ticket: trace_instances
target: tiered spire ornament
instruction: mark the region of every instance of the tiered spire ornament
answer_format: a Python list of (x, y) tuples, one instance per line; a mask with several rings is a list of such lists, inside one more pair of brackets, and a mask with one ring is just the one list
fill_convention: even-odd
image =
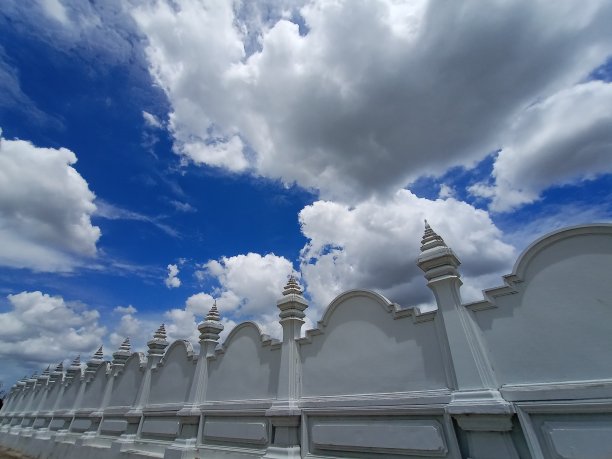
[(164, 352), (166, 348), (169, 344), (166, 338), (166, 332), (165, 325), (162, 323), (158, 330), (154, 334), (153, 339), (147, 342), (149, 356), (163, 356)]
[(295, 276), (290, 275), (287, 283), (282, 293), (283, 297), (277, 301), (277, 307), (279, 308), (280, 312), (279, 316), (282, 322), (283, 319), (303, 319), (305, 316), (304, 310), (309, 306), (306, 300), (303, 296), (303, 292)]
[(113, 362), (112, 360), (113, 365), (124, 365), (131, 355), (131, 346), (129, 337), (127, 337), (120, 346), (118, 350), (113, 353)]
[(54, 371), (50, 373), (50, 383), (54, 383), (57, 381), (61, 381), (63, 377), (63, 362), (60, 362), (56, 367)]
[(102, 344), (87, 363), (86, 374), (94, 374), (100, 366), (104, 363), (103, 356), (104, 355), (103, 350)]
[[(213, 305), (209, 311), (204, 321), (198, 325), (198, 329), (200, 332), (200, 342), (208, 341), (209, 342), (218, 342), (220, 334), (224, 328), (223, 324), (220, 321), (220, 315), (216, 304), (216, 300), (215, 298)], [(214, 350), (214, 346), (212, 350)]]
[(50, 364), (42, 373), (37, 379), (38, 379), (38, 383), (44, 385), (50, 378)]
[(421, 254), (418, 258), (417, 263), (420, 269), (423, 270), (428, 281), (438, 278), (443, 278), (447, 276), (460, 277), (457, 267), (461, 264), (459, 260), (452, 249), (447, 246), (442, 237), (437, 234), (425, 219), (425, 229), (421, 244)]
[(34, 371), (32, 375), (26, 380), (26, 385), (30, 387), (32, 387), (36, 384), (38, 375), (37, 371)]
[(66, 380), (68, 381), (72, 381), (76, 378), (81, 376), (81, 366), (80, 355), (77, 355), (77, 356), (69, 367), (66, 373)]

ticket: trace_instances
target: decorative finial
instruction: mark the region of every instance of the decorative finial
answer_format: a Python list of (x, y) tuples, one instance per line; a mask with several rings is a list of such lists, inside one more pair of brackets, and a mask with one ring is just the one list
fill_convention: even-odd
[(38, 383), (38, 384), (43, 385), (50, 380), (50, 365), (37, 377)]
[(129, 351), (131, 350), (131, 346), (130, 339), (131, 338), (127, 337), (126, 338), (121, 345), (119, 349), (119, 350), (124, 351)]
[(91, 375), (95, 373), (99, 367), (103, 364), (104, 360), (103, 359), (104, 355), (103, 350), (102, 344), (87, 363), (86, 373)]
[(77, 355), (68, 369), (66, 375), (66, 379), (70, 381), (74, 379), (77, 375), (81, 375), (81, 366), (80, 355)]
[(102, 344), (93, 356), (93, 359), (98, 360), (103, 360), (103, 347)]
[(217, 308), (216, 299), (215, 299), (213, 304), (208, 313), (205, 319), (207, 321), (219, 321), (220, 319), (220, 315)]
[(118, 350), (113, 353), (113, 362), (112, 360), (113, 365), (124, 365), (131, 355), (131, 346), (130, 341), (128, 336), (120, 346)]
[(63, 362), (60, 362), (56, 367), (54, 371), (51, 374), (50, 378), (50, 382), (55, 382), (62, 379), (63, 375)]
[(154, 336), (154, 338), (161, 339), (166, 339), (166, 332), (165, 325), (163, 322), (161, 325), (155, 333)]
[(452, 277), (458, 279), (460, 275), (457, 268), (460, 264), (459, 260), (452, 249), (448, 247), (444, 240), (432, 229), (427, 220), (424, 223), (425, 228), (421, 243), (421, 253), (417, 260), (417, 264), (421, 270), (425, 272), (426, 279), (431, 282), (435, 279), (446, 279)]
[(169, 343), (166, 339), (166, 332), (165, 325), (162, 323), (158, 330), (154, 334), (153, 339), (147, 342), (148, 349), (148, 355), (153, 356), (162, 356), (166, 347), (167, 347)]
[[(215, 298), (213, 304), (205, 318), (205, 320), (198, 325), (198, 329), (200, 332), (200, 341), (218, 341), (220, 333), (224, 328), (223, 324), (220, 321), (220, 315), (217, 306)], [(214, 345), (213, 348), (208, 350), (211, 352), (214, 350)]]
[(284, 297), (285, 296), (292, 294), (298, 295), (302, 296), (302, 291), (298, 282), (297, 281), (296, 277), (292, 274), (288, 276), (288, 281), (282, 293)]
[(37, 380), (38, 376), (38, 375), (37, 371), (34, 371), (32, 375), (27, 379), (27, 383), (28, 383), (31, 385), (35, 384)]
[(443, 238), (438, 235), (431, 227), (426, 219), (424, 220), (425, 226), (425, 230), (422, 238), (421, 245), (421, 251), (429, 250), (435, 247), (446, 247), (446, 243), (444, 242)]
[(302, 294), (302, 290), (295, 276), (292, 274), (288, 276), (287, 283), (282, 293), (283, 297), (277, 301), (277, 307), (279, 308), (280, 312), (281, 325), (285, 319), (292, 319), (299, 320), (302, 324), (305, 316), (304, 310), (309, 306)]

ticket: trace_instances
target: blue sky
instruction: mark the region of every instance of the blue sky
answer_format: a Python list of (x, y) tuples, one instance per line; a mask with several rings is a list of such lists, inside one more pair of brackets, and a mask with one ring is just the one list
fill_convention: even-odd
[(433, 304), (415, 262), (425, 217), (462, 259), (465, 301), (476, 299), (482, 289), (498, 285), (522, 249), (535, 238), (562, 226), (612, 220), (612, 5), (603, 0), (567, 1), (560, 5), (517, 0), (486, 5), (468, 1), (449, 5), (438, 0), (329, 2), (321, 0), (232, 2), (207, 0), (81, 2), (74, 0), (8, 0), (0, 13), (0, 322), (1, 381), (10, 384), (25, 374), (82, 353), (85, 359), (104, 343), (107, 356), (129, 335), (138, 350), (162, 321), (173, 338), (197, 339), (196, 325), (216, 297), (227, 329), (243, 320), (257, 320), (267, 333), (278, 334), (275, 301), (291, 271), (298, 275), (309, 299), (308, 326), (312, 326), (332, 297), (349, 288), (375, 289), (404, 306)]

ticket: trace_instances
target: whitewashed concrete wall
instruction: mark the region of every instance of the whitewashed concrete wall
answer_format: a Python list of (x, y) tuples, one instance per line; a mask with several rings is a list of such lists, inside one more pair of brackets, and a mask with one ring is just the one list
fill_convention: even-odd
[(277, 305), (284, 337), (280, 342), (263, 335), (256, 324), (248, 322), (234, 327), (223, 345), (217, 344), (222, 327), (216, 306), (200, 325), (199, 354), (186, 341), (166, 342), (163, 325), (149, 342), (147, 355), (130, 352), (128, 341), (114, 354), (112, 362), (103, 362), (101, 349), (83, 367), (78, 359), (65, 371), (62, 366), (16, 383), (0, 413), (0, 443), (39, 458), (279, 458), (283, 457), (338, 458), (604, 459), (612, 456), (612, 225), (590, 225), (560, 230), (537, 241), (522, 254), (502, 287), (486, 290), (483, 301), (467, 304), (460, 302), (459, 258), (432, 229), (427, 226), (417, 262), (436, 298), (438, 310), (424, 313), (415, 308), (404, 309), (373, 292), (354, 290), (342, 294), (330, 304), (315, 329), (300, 333), (307, 303), (294, 279), (290, 280)]

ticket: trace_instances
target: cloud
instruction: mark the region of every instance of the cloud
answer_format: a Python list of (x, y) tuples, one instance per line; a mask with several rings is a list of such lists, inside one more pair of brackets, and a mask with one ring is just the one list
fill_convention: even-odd
[(52, 125), (57, 128), (60, 128), (62, 123), (55, 118), (42, 112), (35, 103), (23, 90), (20, 82), (18, 70), (12, 66), (6, 52), (4, 47), (0, 45), (0, 112), (5, 111), (15, 113), (20, 115), (27, 119), (28, 123), (40, 125)]
[(288, 275), (292, 274), (294, 270), (291, 262), (285, 258), (271, 253), (263, 255), (256, 253), (249, 253), (209, 261), (206, 265), (206, 272), (220, 283), (221, 300), (228, 299), (227, 304), (222, 305), (231, 310), (234, 315), (247, 318), (276, 311), (276, 300), (280, 297)]
[[(187, 339), (193, 344), (199, 342), (199, 331), (197, 328), (198, 323), (203, 320), (216, 300), (209, 294), (201, 292), (191, 296), (186, 300), (184, 308), (175, 308), (167, 311), (164, 315), (168, 321), (166, 328), (170, 340), (179, 339)], [(221, 313), (221, 321), (225, 327), (221, 335), (221, 342), (225, 338), (237, 322), (230, 317), (229, 311), (235, 308), (235, 303), (240, 300), (227, 293), (221, 295), (217, 300), (217, 305)]]
[(194, 343), (198, 341), (197, 323), (205, 317), (216, 300), (225, 328), (221, 336), (222, 341), (237, 323), (247, 320), (254, 320), (259, 324), (264, 332), (276, 337), (280, 336), (281, 330), (278, 320), (278, 311), (275, 303), (282, 295), (283, 288), (287, 281), (287, 275), (293, 273), (293, 264), (286, 258), (272, 254), (263, 255), (255, 253), (248, 253), (209, 261), (201, 265), (203, 269), (197, 272), (218, 282), (219, 286), (210, 293), (201, 292), (190, 296), (186, 301), (184, 307), (171, 309), (165, 313), (168, 335), (174, 339), (187, 339)]
[(140, 314), (136, 308), (131, 305), (126, 307), (118, 306), (112, 311), (120, 316), (118, 323), (114, 321), (114, 328), (112, 332), (108, 337), (110, 345), (109, 349), (113, 351), (119, 347), (127, 337), (129, 337), (132, 351), (142, 351), (146, 352), (146, 342), (152, 338), (154, 331), (160, 326), (161, 318), (150, 314), (146, 316)]
[(170, 203), (177, 211), (186, 213), (190, 213), (197, 212), (197, 209), (195, 208), (190, 204), (186, 202), (182, 202), (175, 200), (171, 200)]
[(137, 312), (136, 308), (135, 308), (131, 305), (130, 305), (126, 307), (120, 306), (118, 306), (112, 311), (123, 315), (129, 314), (133, 314)]
[(96, 244), (101, 234), (100, 229), (91, 223), (91, 216), (97, 210), (94, 202), (95, 196), (84, 179), (73, 166), (77, 161), (76, 155), (68, 149), (40, 148), (27, 141), (0, 138), (0, 265), (49, 272), (70, 271), (97, 255)]
[(95, 216), (111, 220), (130, 220), (150, 223), (168, 235), (177, 238), (181, 237), (180, 233), (170, 225), (162, 222), (165, 216), (159, 216), (153, 217), (140, 213), (119, 207), (99, 198), (96, 201), (96, 207)]
[(167, 267), (168, 271), (168, 275), (164, 282), (168, 288), (177, 288), (181, 286), (181, 281), (178, 277), (179, 270), (177, 264), (169, 264)]
[(147, 55), (151, 74), (166, 93), (173, 108), (169, 117), (176, 152), (192, 161), (235, 171), (252, 171), (255, 175), (280, 179), (320, 191), (322, 198), (355, 202), (380, 193), (392, 193), (423, 175), (438, 175), (455, 165), (471, 166), (491, 152), (504, 147), (505, 131), (529, 106), (579, 82), (612, 53), (612, 4), (604, 0), (564, 1), (561, 5), (527, 0), (494, 3), (426, 1), (413, 2), (381, 1), (308, 2), (297, 13), (288, 5), (286, 14), (274, 13), (270, 22), (238, 18), (230, 3), (222, 1), (209, 2), (204, 9), (198, 1), (180, 0), (172, 2), (160, 1), (135, 8), (132, 14), (141, 32), (148, 38)]
[(408, 190), (399, 190), (391, 199), (379, 200), (373, 198), (353, 207), (329, 201), (318, 201), (304, 208), (299, 215), (302, 232), (310, 240), (301, 253), (301, 272), (314, 306), (320, 312), (335, 296), (348, 289), (357, 288), (373, 289), (404, 306), (408, 306), (433, 302), (422, 273), (416, 264), (425, 218), (455, 251), (462, 262), (461, 272), (464, 282), (463, 293), (464, 299), (473, 299), (479, 296), (480, 290), (500, 283), (499, 275), (507, 273), (515, 259), (514, 248), (503, 241), (501, 231), (494, 225), (486, 211), (480, 210), (452, 198), (432, 200), (417, 197)]
[(154, 115), (148, 112), (143, 110), (142, 115), (146, 125), (151, 128), (158, 129), (162, 129), (163, 125), (159, 119)]
[(493, 172), (494, 184), (479, 183), (469, 188), (473, 195), (491, 199), (490, 209), (494, 211), (508, 211), (523, 204), (536, 201), (542, 191), (554, 184), (559, 185), (571, 184), (595, 178), (599, 175), (612, 172), (612, 84), (598, 81), (592, 81), (559, 92), (527, 109), (518, 119), (511, 132), (511, 137), (495, 160)]
[(10, 27), (17, 27), (20, 34), (29, 36), (34, 39), (50, 43), (57, 49), (82, 57), (90, 57), (94, 55), (96, 59), (104, 62), (110, 67), (114, 65), (133, 64), (138, 68), (145, 68), (144, 54), (138, 44), (140, 36), (130, 15), (126, 13), (130, 3), (119, 0), (109, 0), (102, 2), (84, 2), (80, 0), (41, 0), (33, 2), (24, 2), (20, 0), (3, 0), (3, 17), (10, 18)]
[[(91, 309), (80, 303), (66, 301), (60, 296), (53, 296), (37, 291), (24, 291), (20, 293), (7, 296), (9, 310), (0, 314), (0, 358), (5, 363), (10, 362), (14, 365), (4, 365), (3, 373), (8, 382), (21, 376), (16, 371), (31, 371), (51, 363), (57, 363), (80, 353), (88, 354), (93, 352), (103, 341), (106, 329), (98, 323), (100, 315), (97, 310)], [(14, 373), (6, 375), (10, 370)]]
[(41, 0), (40, 3), (45, 13), (51, 18), (55, 19), (63, 25), (68, 25), (69, 21), (66, 10), (60, 1), (61, 0)]

